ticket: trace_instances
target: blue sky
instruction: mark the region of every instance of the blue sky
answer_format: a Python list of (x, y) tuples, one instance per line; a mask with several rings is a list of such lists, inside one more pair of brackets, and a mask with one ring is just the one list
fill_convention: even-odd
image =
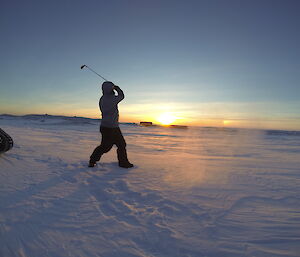
[(300, 129), (300, 78), (299, 74), (300, 62), (300, 20), (299, 16), (300, 2), (288, 0), (282, 1), (249, 1), (210, 1), (167, 1), (123, 0), (115, 1), (67, 0), (19, 1), (1, 1), (0, 16), (0, 31), (1, 35), (0, 48), (0, 113), (12, 113), (16, 114), (37, 113), (76, 115), (99, 118), (98, 101), (100, 94), (99, 86), (102, 82), (98, 77), (86, 70), (80, 70), (80, 65), (86, 64), (124, 89), (126, 97), (120, 108), (122, 121), (138, 121), (142, 119), (149, 119), (153, 120), (163, 112), (171, 113), (178, 118), (177, 122), (204, 125), (222, 125), (225, 119), (228, 125), (258, 127)]

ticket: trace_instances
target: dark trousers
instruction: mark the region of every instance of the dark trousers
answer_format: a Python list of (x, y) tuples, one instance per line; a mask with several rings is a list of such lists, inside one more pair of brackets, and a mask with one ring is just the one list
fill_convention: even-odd
[(117, 154), (118, 160), (120, 165), (128, 163), (126, 148), (126, 143), (121, 131), (119, 127), (115, 128), (111, 128), (103, 127), (101, 125), (100, 130), (102, 137), (101, 144), (95, 148), (95, 149), (90, 157), (90, 161), (92, 162), (96, 162), (100, 160), (101, 156), (111, 150), (111, 149), (115, 144), (117, 147)]

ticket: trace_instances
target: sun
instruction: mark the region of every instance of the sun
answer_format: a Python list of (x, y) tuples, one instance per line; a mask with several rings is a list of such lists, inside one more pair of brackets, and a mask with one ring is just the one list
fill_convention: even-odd
[(228, 120), (223, 120), (223, 125), (225, 126), (230, 124), (231, 122)]
[(175, 121), (178, 118), (173, 115), (169, 113), (164, 113), (160, 115), (157, 119), (162, 125), (169, 125)]

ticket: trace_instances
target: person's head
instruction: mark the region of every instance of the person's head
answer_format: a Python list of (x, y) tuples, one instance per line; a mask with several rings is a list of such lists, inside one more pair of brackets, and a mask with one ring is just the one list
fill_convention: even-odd
[(109, 81), (105, 81), (102, 85), (102, 89), (103, 95), (114, 94), (114, 85), (113, 83)]

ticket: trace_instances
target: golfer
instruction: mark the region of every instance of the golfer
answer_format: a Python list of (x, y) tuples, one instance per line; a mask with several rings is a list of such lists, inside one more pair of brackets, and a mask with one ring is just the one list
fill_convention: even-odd
[[(113, 145), (117, 145), (117, 154), (119, 166), (125, 168), (130, 168), (134, 166), (128, 161), (126, 149), (126, 143), (124, 138), (119, 127), (119, 118), (118, 103), (124, 99), (124, 94), (122, 90), (111, 82), (107, 81), (102, 84), (102, 90), (103, 94), (99, 101), (99, 105), (102, 115), (102, 119), (100, 129), (102, 136), (101, 145), (97, 146), (90, 157), (89, 167), (94, 167), (104, 153), (110, 151)], [(115, 96), (115, 90), (118, 93)]]

